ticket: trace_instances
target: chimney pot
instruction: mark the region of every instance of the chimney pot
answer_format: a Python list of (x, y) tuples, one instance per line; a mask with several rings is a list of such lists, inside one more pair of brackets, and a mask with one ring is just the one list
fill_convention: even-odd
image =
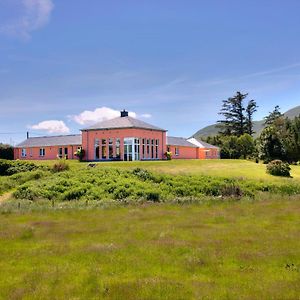
[(124, 110), (119, 113), (121, 113), (121, 117), (128, 117), (128, 110), (127, 112), (124, 108)]

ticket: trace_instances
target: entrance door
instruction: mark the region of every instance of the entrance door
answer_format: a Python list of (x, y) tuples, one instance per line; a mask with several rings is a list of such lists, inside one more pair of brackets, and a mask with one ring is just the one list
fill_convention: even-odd
[(135, 160), (134, 149), (134, 138), (124, 138), (124, 161), (130, 161)]

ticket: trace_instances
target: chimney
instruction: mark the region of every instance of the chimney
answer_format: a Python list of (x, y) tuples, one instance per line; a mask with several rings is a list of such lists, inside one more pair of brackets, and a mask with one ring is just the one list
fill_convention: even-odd
[(128, 117), (128, 110), (127, 112), (124, 108), (124, 110), (119, 113), (121, 113), (121, 117)]
[(28, 130), (26, 134), (27, 138), (28, 140), (29, 138), (29, 134)]

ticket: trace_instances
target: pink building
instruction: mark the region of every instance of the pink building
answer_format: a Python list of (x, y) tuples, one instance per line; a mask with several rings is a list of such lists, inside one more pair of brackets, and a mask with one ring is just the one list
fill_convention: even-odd
[(120, 117), (97, 123), (92, 126), (81, 130), (82, 134), (76, 135), (54, 136), (29, 138), (19, 144), (15, 148), (15, 159), (22, 159), (37, 160), (41, 159), (48, 160), (65, 157), (68, 159), (75, 159), (74, 153), (78, 148), (82, 148), (85, 153), (84, 161), (103, 161), (122, 160), (126, 161), (143, 160), (161, 160), (166, 158), (165, 155), (166, 151), (171, 151), (173, 159), (211, 159), (219, 158), (219, 148), (193, 138), (189, 139), (174, 137), (168, 137), (166, 130), (147, 123), (129, 116), (127, 111), (122, 111)]

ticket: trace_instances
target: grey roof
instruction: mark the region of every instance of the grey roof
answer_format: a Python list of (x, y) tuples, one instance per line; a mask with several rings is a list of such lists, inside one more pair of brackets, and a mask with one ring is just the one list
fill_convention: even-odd
[(162, 131), (167, 131), (163, 129), (152, 125), (145, 122), (129, 116), (125, 117), (119, 117), (112, 119), (100, 122), (97, 123), (87, 128), (81, 130), (85, 131), (87, 130), (108, 129), (112, 129), (133, 128), (137, 128), (153, 130)]
[(54, 136), (34, 137), (29, 138), (25, 140), (17, 145), (16, 146), (17, 148), (28, 147), (37, 147), (54, 146), (58, 146), (77, 145), (81, 145), (82, 143), (82, 139), (81, 134), (77, 134), (79, 135), (68, 135)]
[(197, 139), (193, 137), (194, 138), (189, 138), (188, 141), (193, 144), (200, 148), (213, 149), (219, 149), (219, 147), (209, 144), (201, 140)]
[(197, 146), (187, 141), (187, 139), (182, 137), (175, 137), (167, 136), (167, 145), (179, 146), (183, 146), (195, 148), (199, 148)]
[(203, 145), (204, 148), (211, 148), (218, 149), (220, 148), (214, 145), (212, 145), (201, 140), (197, 140)]

